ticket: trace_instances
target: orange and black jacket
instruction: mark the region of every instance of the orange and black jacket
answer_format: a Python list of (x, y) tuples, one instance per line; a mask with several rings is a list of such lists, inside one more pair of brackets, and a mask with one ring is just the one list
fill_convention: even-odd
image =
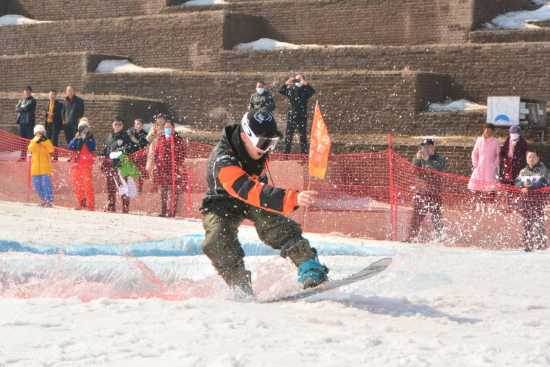
[(282, 214), (290, 213), (298, 208), (297, 201), (298, 191), (293, 189), (286, 189), (278, 188), (268, 185), (268, 179), (265, 172), (268, 161), (267, 154), (259, 160), (252, 160), (247, 154), (240, 137), (241, 128), (239, 124), (235, 124), (226, 127), (219, 142), (209, 156), (206, 169), (206, 176), (208, 187), (201, 206), (202, 214), (219, 210), (228, 210), (240, 214), (246, 213), (249, 205)]

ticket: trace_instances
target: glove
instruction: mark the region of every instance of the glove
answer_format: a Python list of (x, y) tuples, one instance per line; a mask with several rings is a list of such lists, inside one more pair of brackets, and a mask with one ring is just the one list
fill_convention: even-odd
[(119, 168), (121, 166), (121, 162), (120, 159), (116, 158), (114, 159), (112, 159), (113, 166), (116, 168)]
[(41, 143), (46, 141), (47, 139), (46, 135), (42, 135), (38, 140), (37, 143)]

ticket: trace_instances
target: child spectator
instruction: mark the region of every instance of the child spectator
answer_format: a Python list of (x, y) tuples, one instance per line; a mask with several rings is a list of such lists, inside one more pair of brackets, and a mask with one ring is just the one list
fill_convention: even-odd
[(89, 123), (87, 118), (83, 117), (78, 124), (78, 130), (75, 136), (68, 145), (68, 149), (76, 152), (73, 159), (72, 172), (72, 176), (73, 184), (78, 203), (78, 206), (74, 209), (79, 210), (85, 208), (91, 211), (95, 210), (95, 204), (93, 180), (92, 172), (95, 158), (96, 142), (93, 135), (90, 131)]
[(546, 200), (544, 195), (539, 192), (533, 192), (536, 190), (548, 186), (550, 181), (550, 174), (542, 162), (539, 162), (539, 153), (535, 150), (529, 150), (527, 154), (527, 165), (519, 174), (515, 181), (515, 186), (522, 188), (520, 196), (518, 200), (518, 208), (523, 218), (523, 233), (524, 247), (526, 252), (532, 252), (534, 249), (543, 250), (547, 248), (548, 238), (545, 233), (544, 214), (544, 204)]
[(41, 200), (40, 206), (45, 207), (52, 207), (53, 199), (53, 191), (51, 179), (52, 171), (52, 166), (50, 153), (54, 152), (54, 148), (50, 140), (46, 136), (46, 131), (43, 125), (36, 125), (34, 128), (34, 137), (29, 144), (28, 149), (32, 154), (32, 159), (31, 174), (34, 188)]

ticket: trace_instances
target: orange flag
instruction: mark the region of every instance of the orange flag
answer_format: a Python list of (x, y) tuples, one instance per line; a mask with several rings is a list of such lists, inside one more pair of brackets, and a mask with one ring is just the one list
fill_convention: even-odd
[(316, 105), (310, 144), (309, 163), (309, 172), (311, 176), (321, 179), (324, 179), (327, 167), (329, 153), (331, 145), (330, 138), (323, 118), (318, 103)]

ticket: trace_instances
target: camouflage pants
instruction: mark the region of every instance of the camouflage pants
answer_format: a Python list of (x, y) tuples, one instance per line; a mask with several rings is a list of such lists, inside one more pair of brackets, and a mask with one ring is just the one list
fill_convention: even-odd
[(290, 239), (301, 236), (302, 232), (301, 225), (283, 215), (258, 208), (249, 206), (247, 214), (242, 213), (236, 214), (229, 210), (219, 210), (204, 214), (203, 219), (203, 226), (206, 232), (203, 247), (203, 252), (210, 260), (220, 276), (226, 279), (229, 274), (239, 268), (243, 268), (245, 254), (238, 239), (238, 229), (242, 222), (247, 219), (253, 222), (260, 240), (274, 249), (279, 250)]

